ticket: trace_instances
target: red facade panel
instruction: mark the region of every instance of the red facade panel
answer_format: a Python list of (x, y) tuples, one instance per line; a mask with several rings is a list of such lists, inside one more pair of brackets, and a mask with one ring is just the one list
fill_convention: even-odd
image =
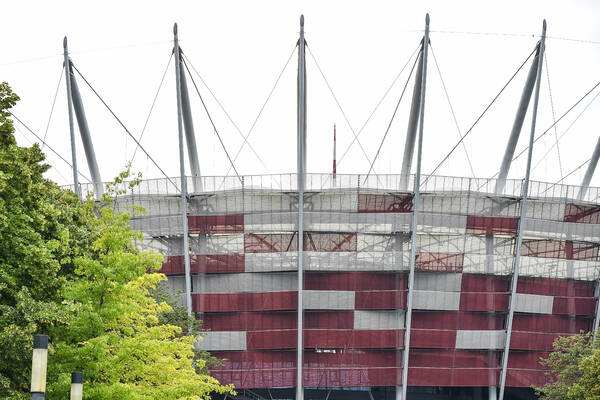
[(391, 290), (387, 291), (363, 291), (355, 292), (355, 309), (360, 310), (382, 310), (401, 309), (406, 307), (407, 291), (405, 290)]
[(389, 290), (402, 290), (406, 288), (406, 279), (407, 277), (405, 273), (389, 273), (367, 272), (332, 272), (318, 273), (311, 272), (305, 273), (304, 280), (304, 290), (329, 290), (352, 291)]
[(287, 387), (294, 387), (296, 384), (296, 369), (280, 369), (258, 370), (214, 370), (211, 375), (224, 384), (233, 384), (238, 389), (264, 388)]
[[(305, 232), (303, 238), (303, 247), (304, 251), (326, 252), (357, 252), (357, 233), (333, 233)], [(244, 249), (245, 253), (295, 252), (297, 252), (298, 244), (296, 233), (274, 234), (269, 233), (265, 234), (249, 233), (244, 235)]]
[(513, 350), (542, 351), (549, 351), (553, 350), (553, 341), (560, 336), (566, 336), (563, 334), (530, 332), (513, 331), (511, 336), (510, 349)]
[(575, 260), (584, 260), (593, 261), (597, 260), (600, 252), (600, 243), (595, 243), (568, 241), (549, 239), (524, 239), (522, 243), (521, 252), (521, 256), (526, 256), (544, 258), (551, 258)]
[[(403, 331), (397, 330), (362, 330), (304, 329), (304, 347), (308, 349), (312, 348), (325, 349), (343, 349), (398, 348), (402, 346), (403, 342)], [(274, 330), (272, 331), (251, 331), (246, 334), (248, 350), (283, 349), (287, 349), (296, 348), (297, 342), (297, 330)]]
[(411, 329), (411, 339), (410, 344), (411, 348), (443, 348), (447, 349), (454, 348), (456, 344), (456, 331), (452, 330), (438, 330), (416, 329)]
[(410, 367), (408, 373), (408, 386), (493, 386), (497, 385), (498, 379), (498, 369), (480, 369), (470, 368), (466, 369), (452, 368), (428, 368), (418, 367), (414, 368)]
[(520, 277), (518, 281), (517, 292), (522, 293), (557, 296), (568, 297), (594, 297), (594, 282), (588, 281), (579, 281), (568, 279), (534, 278), (528, 278)]
[(516, 236), (519, 222), (519, 218), (513, 217), (495, 217), (473, 216), (467, 216), (466, 234), (475, 235), (493, 235), (512, 236)]
[(404, 332), (399, 330), (324, 330), (304, 329), (304, 348), (346, 349), (345, 348), (359, 349), (382, 348), (400, 348), (403, 344)]
[(358, 350), (352, 349), (338, 349), (335, 353), (329, 352), (320, 352), (305, 350), (304, 355), (304, 367), (321, 369), (328, 368), (362, 367), (365, 368), (396, 367), (401, 359), (402, 351), (400, 350), (395, 351), (385, 350), (363, 349)]
[(474, 274), (462, 274), (461, 289), (462, 293), (469, 292), (496, 292), (507, 293), (510, 291), (509, 286), (509, 280), (507, 277), (490, 275)]
[(234, 370), (287, 369), (296, 367), (296, 350), (290, 350), (288, 351), (229, 351), (211, 352), (212, 355), (223, 361), (223, 365), (213, 368), (216, 370)]
[(492, 313), (449, 311), (413, 311), (412, 318), (412, 327), (416, 329), (431, 329), (454, 330), (462, 329), (471, 330), (496, 330), (503, 329), (504, 325), (504, 315)]
[(543, 370), (527, 369), (507, 369), (506, 386), (511, 387), (526, 387), (537, 386), (541, 386), (550, 381)]
[[(245, 264), (245, 259), (244, 254), (217, 254), (213, 255), (191, 255), (190, 260), (190, 267), (191, 273), (237, 273), (244, 272)], [(159, 271), (167, 275), (183, 275), (185, 272), (184, 255), (177, 255), (175, 256), (169, 256), (165, 257), (161, 270)]]
[(412, 212), (413, 206), (413, 202), (412, 195), (400, 194), (401, 195), (387, 194), (359, 194), (358, 201), (358, 212), (372, 213), (389, 212), (409, 213)]
[(460, 311), (507, 311), (510, 294), (508, 293), (468, 293), (462, 292), (460, 299)]
[(535, 369), (540, 370), (547, 369), (540, 364), (540, 358), (546, 358), (551, 353), (542, 351), (527, 352), (515, 351), (511, 351), (509, 356), (508, 363), (508, 368), (519, 369)]
[(297, 347), (297, 329), (291, 330), (283, 330), (261, 331), (250, 331), (246, 333), (247, 349), (252, 350), (279, 349), (291, 349)]
[(570, 203), (572, 204), (566, 204), (565, 208), (564, 221), (567, 222), (585, 223), (592, 224), (600, 224), (600, 206), (594, 205), (580, 205)]
[(447, 368), (451, 367), (458, 368), (498, 368), (501, 353), (496, 351), (478, 350), (431, 349), (411, 349), (409, 359), (410, 368), (417, 367), (439, 367)]
[(584, 297), (575, 298), (563, 297), (555, 297), (553, 305), (553, 314), (580, 315), (590, 316), (590, 317), (595, 315), (596, 299), (592, 298)]
[[(263, 330), (286, 329), (296, 329), (297, 323), (297, 313), (294, 311), (265, 311), (263, 312), (239, 312), (217, 313), (207, 313), (203, 314), (203, 328), (208, 330), (217, 331), (248, 331)], [(304, 329), (353, 329), (354, 321), (353, 311), (304, 311)]]
[(392, 386), (399, 385), (401, 381), (402, 369), (398, 367), (388, 367), (386, 368), (346, 368), (324, 369), (305, 368), (303, 371), (303, 377), (304, 385), (310, 387), (354, 387), (377, 386)]
[(427, 252), (420, 252), (415, 255), (415, 270), (420, 271), (449, 272), (462, 272), (464, 261), (464, 254), (437, 253)]
[(188, 222), (189, 232), (193, 234), (213, 234), (236, 233), (240, 233), (244, 232), (244, 216), (241, 214), (233, 214), (231, 215), (214, 215), (192, 216), (188, 216)]
[(293, 291), (288, 291), (284, 292), (244, 293), (218, 294), (192, 294), (192, 307), (194, 312), (223, 312), (246, 311), (292, 310), (297, 309), (297, 292)]
[(558, 333), (578, 333), (582, 330), (586, 331), (589, 330), (591, 319), (586, 318), (562, 315), (546, 315), (524, 314), (515, 313), (513, 320), (513, 329), (519, 331)]

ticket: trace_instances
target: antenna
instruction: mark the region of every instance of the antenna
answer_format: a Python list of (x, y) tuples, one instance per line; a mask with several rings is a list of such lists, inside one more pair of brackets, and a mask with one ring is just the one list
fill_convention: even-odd
[(333, 137), (333, 169), (332, 173), (333, 183), (333, 187), (336, 187), (336, 138), (336, 125), (334, 122)]

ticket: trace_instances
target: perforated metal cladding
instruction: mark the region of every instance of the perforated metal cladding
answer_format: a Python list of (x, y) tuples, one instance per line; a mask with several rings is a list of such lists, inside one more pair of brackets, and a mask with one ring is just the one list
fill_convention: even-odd
[[(328, 175), (308, 175), (304, 213), (304, 327), (304, 385), (309, 386), (394, 386), (400, 384), (413, 204), (412, 193), (399, 192), (397, 176), (340, 176), (334, 188)], [(205, 178), (205, 192), (190, 195), (188, 215), (194, 310), (210, 332), (198, 346), (228, 360), (212, 373), (224, 383), (233, 383), (239, 388), (295, 386), (295, 368), (297, 291), (297, 194), (293, 174), (267, 177), (253, 177)], [(508, 181), (504, 195), (494, 195), (495, 180), (433, 177), (424, 182), (416, 239), (416, 270), (408, 385), (485, 386), (498, 384), (500, 356), (504, 341), (516, 242), (522, 181)], [(527, 207), (518, 286), (507, 385), (528, 386), (527, 382), (547, 379), (538, 358), (551, 350), (554, 337), (592, 329), (596, 308), (595, 281), (599, 279), (600, 208), (596, 203), (580, 204), (572, 199), (577, 191), (570, 187), (533, 184)], [(131, 225), (145, 234), (139, 248), (156, 250), (165, 255), (163, 270), (169, 277), (167, 284), (173, 292), (185, 289), (179, 199), (173, 187), (154, 180), (117, 199), (117, 209), (126, 210), (133, 204), (147, 208), (147, 214), (132, 217)], [(595, 188), (587, 195), (598, 196)]]

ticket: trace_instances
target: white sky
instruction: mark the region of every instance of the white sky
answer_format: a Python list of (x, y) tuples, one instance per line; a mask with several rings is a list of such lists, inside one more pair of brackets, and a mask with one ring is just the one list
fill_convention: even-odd
[[(426, 11), (431, 15), (431, 41), (463, 134), (534, 47), (545, 17), (548, 22), (547, 59), (556, 118), (599, 81), (600, 44), (558, 39), (569, 38), (600, 42), (600, 3), (596, 1), (543, 1), (437, 1), (415, 2), (383, 1), (256, 1), (186, 2), (114, 1), (92, 2), (73, 1), (5, 2), (1, 27), (0, 81), (8, 81), (22, 99), (13, 111), (37, 133), (43, 136), (62, 65), (62, 37), (67, 34), (73, 61), (135, 136), (139, 136), (172, 49), (172, 22), (178, 22), (182, 48), (244, 134), (248, 131), (297, 40), (299, 15), (304, 12), (307, 41), (353, 126), (357, 132), (420, 41)], [(294, 173), (296, 165), (296, 58), (295, 54), (248, 141), (268, 166), (268, 172), (246, 146), (235, 164), (241, 174)], [(367, 173), (369, 165), (356, 143), (341, 162), (340, 158), (353, 136), (310, 56), (308, 60), (308, 172), (331, 172), (333, 123), (338, 127), (338, 173)], [(553, 182), (588, 159), (599, 136), (600, 100), (595, 101), (560, 141), (561, 164), (556, 150), (554, 130), (535, 146), (532, 179)], [(498, 171), (526, 74), (527, 65), (465, 141), (477, 177), (489, 177)], [(85, 106), (103, 180), (109, 180), (122, 170), (135, 145), (79, 78)], [(141, 142), (170, 176), (179, 175), (174, 72), (172, 63)], [(423, 172), (428, 174), (459, 139), (432, 56), (430, 57), (426, 98)], [(224, 175), (229, 165), (189, 80), (202, 174)], [(379, 173), (400, 173), (412, 85), (411, 81), (374, 169)], [(407, 77), (407, 68), (359, 137), (370, 158), (374, 157)], [(63, 78), (46, 141), (70, 161), (66, 91)], [(234, 156), (243, 140), (203, 85), (199, 87), (229, 152)], [(546, 69), (543, 73), (537, 132), (543, 132), (553, 122)], [(464, 149), (460, 146), (437, 174), (471, 176)], [(47, 176), (63, 185), (73, 179), (69, 167), (48, 151), (48, 160), (53, 167)], [(149, 178), (161, 175), (139, 150), (133, 168)], [(561, 135), (593, 96), (589, 97), (572, 113), (558, 124), (557, 135)], [(512, 166), (509, 177), (524, 177), (524, 155)], [(516, 152), (525, 147), (530, 129), (529, 112)], [(28, 145), (34, 138), (18, 124), (17, 141)], [(79, 137), (78, 160), (81, 171), (89, 176)], [(580, 184), (585, 168), (575, 173), (564, 182)], [(512, 34), (502, 35), (451, 33), (442, 31)], [(591, 183), (600, 187), (600, 172)]]

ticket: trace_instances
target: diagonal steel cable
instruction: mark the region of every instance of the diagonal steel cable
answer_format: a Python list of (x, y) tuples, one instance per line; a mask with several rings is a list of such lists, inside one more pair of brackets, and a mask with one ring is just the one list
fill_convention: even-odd
[(544, 60), (546, 72), (547, 82), (549, 94), (551, 109), (554, 126), (555, 142), (557, 150), (558, 159), (559, 165), (559, 170), (562, 177), (563, 174), (562, 162), (561, 157), (560, 148), (558, 145), (558, 141), (559, 141), (557, 128), (556, 121), (555, 110), (552, 92), (549, 71), (548, 64), (547, 47), (545, 50), (545, 55)]
[(145, 132), (151, 115), (164, 82), (167, 73), (171, 62), (173, 58), (173, 51), (172, 51), (169, 59), (164, 71), (157, 90), (152, 103), (141, 132), (132, 156), (129, 162), (131, 165), (137, 153), (137, 151), (140, 146), (141, 141)]
[(84, 81), (86, 84), (98, 98), (116, 120), (121, 126), (124, 130), (135, 142), (146, 155), (165, 177), (176, 189), (179, 193), (180, 191), (178, 186), (173, 181), (150, 155), (140, 143), (127, 128), (124, 124), (116, 115), (113, 111), (99, 94), (77, 68), (74, 64), (71, 63), (71, 66), (78, 74)]
[(196, 91), (199, 97), (205, 111), (214, 130), (215, 134), (216, 134), (223, 149), (235, 173), (239, 180), (243, 183), (243, 182), (233, 162), (221, 137), (209, 111), (207, 107), (195, 81), (191, 74), (186, 61), (182, 59), (184, 65), (186, 69)]
[(370, 114), (356, 134), (356, 138), (353, 139), (351, 143), (347, 146), (339, 160), (337, 161), (337, 165), (339, 166), (350, 149), (351, 147), (363, 131), (387, 96), (409, 64), (412, 59), (419, 50), (421, 46), (420, 43), (412, 53), (386, 90), (373, 109)]
[(430, 46), (437, 71), (441, 81), (442, 85), (449, 107), (460, 139), (471, 171), (472, 177), (475, 178), (474, 170), (466, 145), (463, 140), (463, 135), (459, 126), (447, 89), (445, 82), (441, 73), (441, 69), (440, 68), (432, 45), (430, 43)]
[(65, 66), (61, 67), (61, 72), (59, 78), (51, 108), (47, 122), (44, 134), (42, 141), (42, 145), (41, 150), (43, 150), (46, 142), (48, 132), (56, 102), (62, 79), (64, 72), (64, 67)]
[[(547, 156), (554, 148), (554, 147), (559, 145), (559, 141), (569, 132), (571, 128), (587, 110), (594, 102), (600, 95), (600, 92), (598, 92), (573, 120), (561, 135), (556, 137), (556, 141), (546, 152), (537, 163), (533, 166), (532, 171), (536, 169), (539, 165)], [(563, 175), (561, 170), (561, 176)]]
[[(13, 117), (28, 131), (44, 144), (49, 149), (64, 162), (72, 169), (73, 168), (71, 164), (63, 157), (49, 145), (38, 135), (27, 125), (11, 111), (7, 110), (8, 113)], [(79, 171), (77, 171), (80, 176), (85, 179), (89, 182), (91, 183), (92, 182), (90, 178), (83, 174)]]
[(370, 165), (371, 161), (372, 162), (357, 136), (356, 132), (350, 122), (345, 112), (333, 90), (329, 82), (325, 76), (320, 66), (310, 48), (307, 43), (306, 47), (310, 55), (326, 85), (331, 94), (347, 125), (350, 129), (364, 156)]
[[(234, 164), (236, 162), (246, 143), (268, 173), (269, 169), (263, 160), (250, 143), (248, 139), (272, 95), (276, 87), (288, 65), (294, 53), (297, 46), (294, 46), (282, 70), (279, 74), (273, 86), (254, 121), (250, 129), (246, 135), (244, 135), (239, 127), (232, 118), (221, 102), (214, 93), (189, 59), (183, 52), (183, 56), (191, 68), (209, 92), (215, 101), (219, 106), (225, 115), (235, 128), (239, 134), (244, 140), (237, 151), (233, 159)], [(225, 176), (228, 176), (231, 171), (231, 167), (230, 166)]]
[(430, 177), (434, 175), (435, 173), (440, 167), (450, 156), (456, 149), (473, 130), (477, 124), (487, 112), (513, 80), (520, 71), (535, 52), (537, 48), (537, 44), (532, 51), (527, 57), (521, 64), (491, 101), (485, 108), (481, 114), (477, 117), (475, 121), (467, 131), (461, 138), (453, 147), (450, 151), (437, 165), (431, 173), (427, 176), (422, 184), (423, 185), (428, 181)]
[(368, 172), (365, 178), (364, 183), (366, 184), (367, 180), (380, 153), (382, 147), (388, 134), (393, 122), (408, 85), (411, 77), (417, 64), (419, 57), (417, 56), (414, 62), (410, 72), (397, 103), (384, 135), (381, 141), (378, 149), (372, 162)]

